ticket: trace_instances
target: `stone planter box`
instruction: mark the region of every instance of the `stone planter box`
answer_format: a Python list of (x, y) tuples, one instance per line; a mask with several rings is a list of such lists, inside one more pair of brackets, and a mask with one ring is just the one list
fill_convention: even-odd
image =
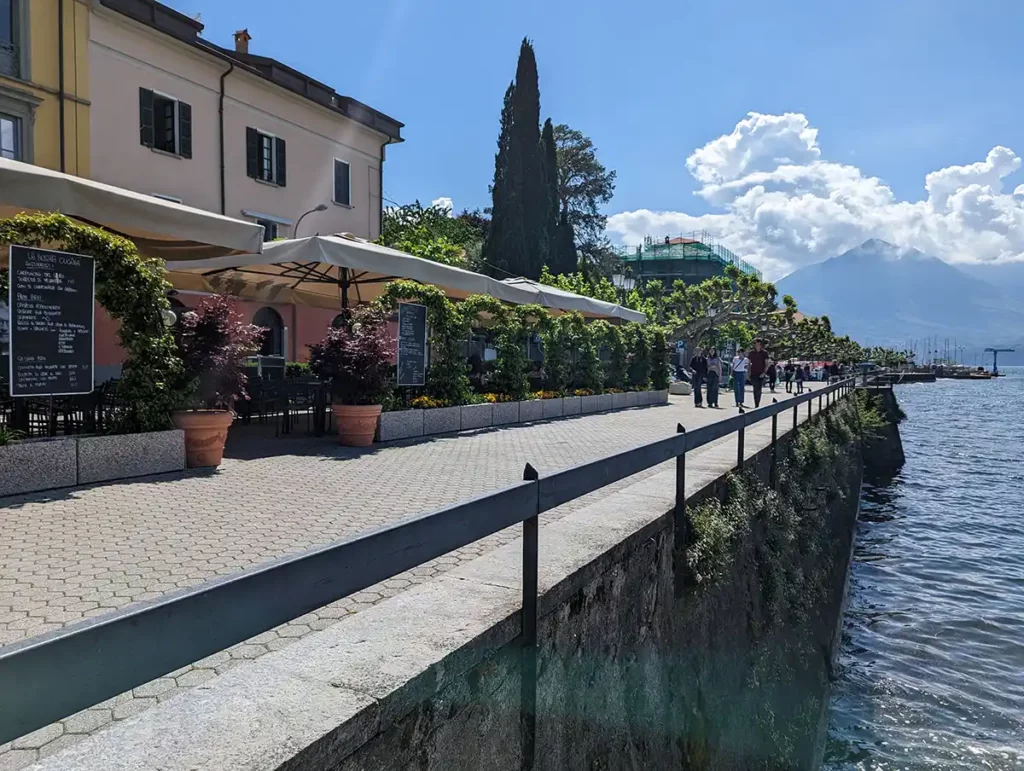
[(462, 406), (444, 408), (428, 409), (423, 411), (423, 435), (429, 435), (444, 433), (456, 432), (461, 429), (462, 421)]
[(638, 406), (639, 400), (639, 396), (637, 392), (625, 392), (625, 407), (629, 408)]
[(581, 396), (581, 414), (589, 414), (598, 412), (602, 410), (601, 402), (604, 395)]
[(611, 411), (614, 407), (614, 394), (601, 394), (599, 397), (599, 411)]
[(0, 447), (0, 496), (6, 496), (77, 485), (77, 443), (74, 438), (46, 440), (31, 440)]
[(637, 406), (647, 406), (652, 403), (652, 397), (654, 396), (654, 392), (650, 391), (643, 391), (641, 392), (637, 392)]
[(690, 395), (692, 392), (692, 385), (689, 383), (680, 381), (671, 384), (668, 393), (675, 395)]
[(390, 441), (408, 438), (420, 437), (424, 435), (424, 410), (418, 409), (389, 412), (382, 412), (378, 427), (378, 441)]
[(77, 438), (78, 466), (78, 484), (86, 484), (179, 471), (185, 469), (185, 450), (184, 433), (181, 429), (146, 433), (85, 437)]
[(530, 400), (520, 402), (520, 422), (523, 423), (538, 420), (543, 417), (543, 400)]
[(542, 405), (542, 415), (544, 419), (560, 417), (563, 416), (563, 398), (553, 398), (540, 400)]
[(611, 409), (616, 410), (625, 408), (627, 406), (626, 401), (627, 393), (616, 393), (611, 395), (612, 397), (612, 405)]
[(461, 408), (461, 430), (466, 430), (490, 427), (492, 425), (493, 411), (493, 405), (489, 403), (484, 404), (464, 405)]
[(503, 403), (494, 403), (492, 413), (492, 425), (496, 426), (503, 425), (514, 424), (520, 422), (520, 406), (521, 402), (507, 402)]
[(576, 396), (568, 396), (563, 398), (563, 416), (572, 416), (581, 414), (582, 397)]
[(666, 389), (663, 390), (655, 391), (654, 393), (656, 397), (652, 404), (668, 404), (669, 391)]

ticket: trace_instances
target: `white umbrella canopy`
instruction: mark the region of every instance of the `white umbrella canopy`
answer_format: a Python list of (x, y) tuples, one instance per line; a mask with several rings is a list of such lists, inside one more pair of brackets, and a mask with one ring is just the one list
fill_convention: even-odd
[(589, 318), (606, 318), (632, 322), (646, 323), (646, 317), (644, 313), (611, 303), (584, 296), (524, 278), (508, 278), (501, 281), (505, 284), (533, 292), (536, 298), (534, 302), (548, 308), (564, 311), (576, 311)]
[(486, 295), (515, 305), (539, 304), (556, 312), (579, 310), (586, 316), (644, 322), (646, 317), (641, 313), (522, 279), (497, 280), (474, 272), (424, 259), (347, 234), (276, 241), (266, 244), (261, 254), (227, 256), (218, 258), (170, 261), (167, 266), (171, 283), (182, 290), (222, 292), (254, 301), (290, 303), (335, 308), (369, 302), (380, 296), (386, 283), (400, 278), (437, 286), (453, 299), (464, 299), (471, 295)]
[(263, 247), (263, 226), (167, 201), (151, 196), (21, 162), (0, 158), (0, 219), (24, 212), (59, 212), (73, 219), (125, 236), (134, 242), (143, 255), (171, 260), (193, 256), (206, 258), (232, 254), (260, 252)]
[(265, 245), (262, 254), (239, 255), (207, 259), (170, 261), (167, 266), (172, 284), (182, 289), (217, 291), (264, 302), (290, 302), (334, 308), (369, 302), (380, 296), (386, 283), (400, 278), (437, 286), (453, 299), (463, 299), (471, 295), (488, 295), (509, 303), (524, 304), (535, 302), (533, 293), (474, 272), (420, 258), (346, 234), (327, 236), (317, 236), (272, 242)]

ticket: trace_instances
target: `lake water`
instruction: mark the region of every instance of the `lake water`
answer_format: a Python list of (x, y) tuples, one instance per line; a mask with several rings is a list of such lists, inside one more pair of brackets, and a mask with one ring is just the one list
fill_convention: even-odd
[(864, 487), (837, 678), (834, 687), (826, 768), (835, 771), (857, 769), (1024, 769), (1024, 402), (1024, 368), (1006, 368), (1006, 378), (985, 382), (950, 381), (897, 387), (897, 397), (909, 419), (900, 427), (908, 463), (891, 483)]

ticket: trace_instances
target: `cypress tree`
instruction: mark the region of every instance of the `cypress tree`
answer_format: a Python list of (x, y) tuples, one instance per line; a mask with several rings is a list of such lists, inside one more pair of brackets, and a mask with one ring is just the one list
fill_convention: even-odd
[(495, 181), (492, 187), (492, 224), (486, 250), (487, 261), (512, 274), (538, 279), (547, 257), (548, 243), (546, 223), (548, 216), (548, 195), (541, 149), (539, 116), (540, 112), (538, 77), (534, 49), (529, 39), (522, 40), (515, 81), (506, 92), (496, 164)]
[(559, 211), (560, 207), (558, 191), (559, 187), (557, 157), (553, 126), (550, 118), (545, 121), (541, 136), (541, 153), (545, 181), (546, 207), (544, 214), (544, 236), (546, 247), (546, 264), (551, 272), (560, 273), (564, 261), (559, 248)]
[[(576, 272), (578, 268), (578, 258), (573, 227), (568, 218), (568, 212), (564, 210), (560, 214), (557, 228), (556, 245), (557, 262), (559, 266), (558, 273), (567, 274)], [(556, 272), (554, 268), (551, 268), (552, 272)]]

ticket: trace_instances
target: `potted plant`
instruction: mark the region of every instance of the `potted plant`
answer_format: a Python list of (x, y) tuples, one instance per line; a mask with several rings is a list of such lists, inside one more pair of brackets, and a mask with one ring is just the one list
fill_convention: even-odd
[(172, 413), (172, 423), (185, 433), (186, 463), (189, 468), (220, 466), (227, 434), (234, 416), (233, 408), (236, 401), (247, 398), (245, 366), (246, 357), (258, 351), (265, 329), (244, 322), (226, 296), (203, 298), (195, 310), (183, 313), (176, 329), (176, 340), (185, 378), (181, 388), (183, 408)]
[(340, 327), (331, 329), (321, 341), (310, 346), (310, 366), (313, 372), (324, 380), (329, 380), (332, 394), (332, 411), (336, 419), (340, 443), (349, 446), (367, 446), (372, 444), (390, 379), (392, 343), (388, 332), (387, 317), (380, 308), (369, 306), (353, 312), (345, 311), (345, 321)]

